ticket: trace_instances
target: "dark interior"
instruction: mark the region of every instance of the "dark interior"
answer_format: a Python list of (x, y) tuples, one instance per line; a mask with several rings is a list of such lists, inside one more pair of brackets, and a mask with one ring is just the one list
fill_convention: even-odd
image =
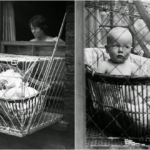
[[(63, 20), (64, 15), (66, 11), (66, 2), (64, 1), (14, 1), (13, 3), (15, 15), (16, 34), (16, 40), (19, 41), (28, 41), (32, 39), (33, 37), (29, 27), (29, 22), (32, 17), (36, 15), (44, 15), (48, 21), (48, 26), (49, 26), (47, 34), (53, 37), (58, 36), (59, 31)], [(65, 40), (65, 25), (62, 34), (61, 39)]]

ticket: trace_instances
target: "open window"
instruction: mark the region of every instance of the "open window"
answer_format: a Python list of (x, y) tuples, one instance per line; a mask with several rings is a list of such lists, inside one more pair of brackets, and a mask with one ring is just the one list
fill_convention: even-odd
[[(47, 18), (48, 22), (48, 26), (49, 26), (48, 30), (48, 34), (53, 37), (58, 36), (59, 31), (64, 15), (66, 11), (66, 2), (64, 1), (14, 1), (13, 4), (15, 16), (16, 37), (16, 40), (19, 41), (28, 41), (33, 38), (33, 36), (28, 25), (31, 18), (36, 15), (43, 15)], [(65, 31), (64, 29), (61, 37), (64, 41), (65, 39)]]
[[(14, 54), (41, 55), (47, 55), (46, 51), (42, 50), (44, 52), (39, 54), (35, 47), (34, 47), (32, 42), (28, 42), (34, 38), (32, 34), (29, 26), (29, 22), (32, 17), (36, 15), (42, 15), (46, 17), (48, 24), (48, 28), (47, 35), (54, 37), (58, 36), (60, 29), (66, 10), (66, 2), (64, 1), (9, 1), (11, 2), (8, 1), (4, 2), (0, 2), (1, 12), (2, 21), (0, 22), (1, 26), (1, 33), (0, 37), (2, 42), (1, 45), (1, 52), (6, 53)], [(55, 42), (49, 44), (49, 42), (45, 42), (48, 47), (52, 47), (48, 50), (53, 50), (55, 43)], [(65, 41), (65, 27), (64, 25), (61, 36), (60, 38)], [(61, 49), (64, 50), (65, 48), (65, 44), (60, 42), (59, 41), (59, 45), (61, 45)], [(38, 42), (36, 42), (36, 48), (37, 46), (38, 45), (42, 45)], [(14, 47), (15, 45), (16, 50), (11, 50), (11, 48), (13, 49)], [(33, 47), (29, 49), (30, 48), (28, 46)], [(9, 51), (7, 50), (10, 49)]]

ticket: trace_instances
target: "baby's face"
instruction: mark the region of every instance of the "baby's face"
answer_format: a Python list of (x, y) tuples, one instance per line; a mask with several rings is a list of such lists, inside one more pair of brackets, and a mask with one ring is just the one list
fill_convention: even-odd
[(130, 37), (124, 34), (125, 35), (120, 36), (116, 41), (113, 37), (110, 38), (109, 43), (107, 49), (108, 52), (112, 61), (116, 63), (124, 63), (128, 58), (130, 54), (132, 46), (132, 39), (130, 39)]

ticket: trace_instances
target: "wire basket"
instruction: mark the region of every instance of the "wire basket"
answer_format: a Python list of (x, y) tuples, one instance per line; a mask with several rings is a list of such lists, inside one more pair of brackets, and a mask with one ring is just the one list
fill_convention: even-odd
[[(109, 55), (105, 50), (105, 45), (107, 45), (107, 36), (110, 30), (115, 27), (124, 27), (129, 29), (133, 37), (133, 43), (131, 53), (131, 62), (135, 63), (139, 69), (140, 75), (144, 75), (146, 77), (139, 77), (135, 78), (111, 76), (104, 76), (100, 74), (96, 74), (92, 77), (92, 73), (87, 73), (87, 91), (86, 96), (87, 118), (87, 126), (92, 122), (99, 130), (99, 132), (107, 136), (117, 137), (120, 139), (125, 139), (125, 138), (138, 140), (150, 143), (150, 134), (149, 101), (149, 91), (150, 86), (148, 77), (150, 73), (150, 60), (145, 58), (144, 57), (149, 58), (149, 30), (146, 17), (150, 12), (150, 7), (149, 3), (145, 2), (131, 1), (101, 1), (85, 1), (85, 42), (86, 47), (85, 51), (85, 63), (91, 70), (96, 71), (101, 62), (109, 59)], [(129, 92), (124, 92), (134, 99), (131, 104), (131, 100), (127, 100), (122, 94), (125, 90)], [(134, 92), (131, 92), (131, 89), (138, 89)], [(136, 55), (144, 56), (143, 58)]]
[[(96, 70), (98, 66), (99, 62), (110, 59), (105, 50), (98, 48), (85, 48), (85, 55), (87, 60), (85, 60), (86, 68), (86, 75), (87, 83), (86, 81), (87, 89), (87, 120), (87, 127), (92, 122), (99, 130), (100, 133), (105, 134), (106, 137), (117, 137), (121, 139), (130, 139), (143, 141), (150, 142), (150, 98), (150, 79), (149, 75), (150, 67), (149, 68), (150, 59), (146, 58), (132, 54), (130, 55), (129, 60), (137, 65), (139, 69), (139, 76), (125, 76), (119, 75), (119, 76), (94, 73), (92, 69)], [(87, 58), (91, 58), (91, 55), (95, 54), (96, 52), (100, 59), (97, 62), (97, 57), (92, 57), (91, 63)], [(90, 63), (94, 64), (89, 70)]]
[(27, 56), (4, 54), (3, 57), (0, 57), (0, 132), (21, 137), (26, 136), (24, 135), (30, 134), (40, 129), (57, 122), (61, 120), (63, 116), (63, 110), (64, 104), (61, 96), (63, 88), (64, 68), (64, 58), (55, 58), (50, 66), (51, 61), (50, 58), (42, 57), (31, 56)]
[[(8, 119), (9, 117), (11, 118), (14, 116), (20, 120), (23, 121), (28, 118), (32, 116), (35, 109), (35, 115), (39, 114), (42, 110), (44, 103), (44, 99), (42, 95), (49, 87), (49, 85), (44, 85), (46, 87), (44, 87), (42, 92), (40, 93), (35, 90), (34, 90), (33, 94), (28, 96), (29, 97), (24, 97), (24, 96), (21, 98), (12, 97), (14, 96), (12, 95), (19, 91), (26, 92), (26, 93), (34, 89), (35, 88), (35, 81), (36, 83), (36, 87), (38, 84), (38, 87), (43, 85), (39, 83), (41, 82), (34, 79), (34, 83), (32, 80), (32, 85), (30, 81), (31, 80), (33, 79), (31, 77), (30, 80), (28, 80), (28, 82), (30, 86), (28, 87), (27, 87), (24, 85), (22, 85), (22, 87), (13, 88), (13, 89), (9, 89), (9, 92), (5, 92), (5, 96), (6, 94), (8, 97), (6, 98), (0, 98), (1, 104), (1, 110), (4, 110), (0, 112), (8, 115)], [(16, 72), (21, 73), (21, 71), (20, 69), (13, 66), (7, 64), (1, 63), (0, 66), (1, 66), (1, 70), (5, 71), (9, 69), (13, 69)], [(13, 92), (14, 93), (10, 93), (10, 90)], [(9, 97), (8, 94), (10, 94)], [(32, 88), (33, 86), (34, 88)], [(37, 104), (37, 108), (36, 106)]]
[[(88, 84), (93, 102), (93, 110), (95, 110), (94, 120), (101, 129), (103, 132), (107, 132), (111, 133), (114, 137), (116, 136), (121, 138), (142, 139), (149, 139), (150, 137), (150, 109), (149, 100), (150, 94), (149, 90), (150, 86), (150, 78), (148, 77), (132, 77), (126, 76), (126, 77), (106, 75), (99, 74), (95, 73), (93, 77), (91, 73), (87, 72)], [(124, 87), (126, 94), (128, 90), (129, 92), (129, 97), (135, 97), (129, 102), (127, 98), (123, 96), (123, 89)], [(134, 92), (138, 93), (134, 95), (130, 90), (131, 88), (142, 89), (142, 91), (137, 90)], [(142, 101), (139, 101), (141, 97)]]

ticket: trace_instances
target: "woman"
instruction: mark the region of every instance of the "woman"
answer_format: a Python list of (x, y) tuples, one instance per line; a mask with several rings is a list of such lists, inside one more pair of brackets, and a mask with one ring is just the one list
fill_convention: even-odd
[[(33, 34), (35, 38), (29, 41), (39, 41), (52, 42), (56, 42), (58, 39), (58, 37), (52, 37), (47, 35), (46, 32), (46, 31), (48, 27), (46, 21), (46, 20), (43, 16), (39, 15), (35, 15), (37, 16), (32, 17), (29, 23), (29, 24), (31, 31)], [(65, 42), (64, 41), (60, 39), (59, 41), (61, 42)]]

